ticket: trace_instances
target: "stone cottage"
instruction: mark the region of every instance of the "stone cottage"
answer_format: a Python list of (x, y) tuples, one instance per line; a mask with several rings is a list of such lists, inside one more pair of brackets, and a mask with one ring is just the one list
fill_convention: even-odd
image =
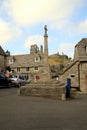
[(74, 87), (75, 87), (80, 90), (84, 92), (87, 92), (87, 38), (83, 38), (81, 41), (76, 44), (74, 54), (74, 59), (72, 64), (68, 66), (68, 67), (60, 77), (60, 79), (62, 82), (66, 82), (67, 78), (71, 78), (71, 86)]
[(6, 54), (0, 45), (0, 72), (5, 71), (6, 63)]
[(47, 31), (47, 27), (45, 24), (44, 31), (44, 49), (43, 51), (43, 47), (41, 44), (40, 49), (36, 44), (31, 46), (30, 50), (30, 54), (20, 55), (9, 55), (8, 53), (7, 62), (7, 66), (10, 67), (13, 73), (21, 74), (25, 76), (27, 78), (34, 81), (38, 80), (45, 81), (50, 80), (50, 67), (48, 63), (48, 38)]

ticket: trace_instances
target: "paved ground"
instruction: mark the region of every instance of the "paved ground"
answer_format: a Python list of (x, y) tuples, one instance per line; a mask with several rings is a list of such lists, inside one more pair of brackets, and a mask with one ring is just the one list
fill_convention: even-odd
[(79, 95), (78, 99), (74, 100), (62, 101), (51, 99), (42, 98), (17, 96), (17, 88), (10, 88), (8, 89), (0, 89), (0, 130), (87, 130), (87, 95)]

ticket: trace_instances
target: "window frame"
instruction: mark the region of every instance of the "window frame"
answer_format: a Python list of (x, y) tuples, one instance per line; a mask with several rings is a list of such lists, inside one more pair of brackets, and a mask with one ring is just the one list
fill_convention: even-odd
[(19, 67), (17, 67), (17, 72), (20, 72), (21, 70), (21, 68)]
[(35, 57), (35, 62), (40, 62), (41, 58), (38, 56)]
[(13, 64), (14, 62), (14, 60), (13, 59), (9, 59), (9, 64)]
[(39, 71), (39, 67), (37, 66), (35, 66), (34, 69), (34, 71)]
[(26, 67), (26, 72), (29, 72), (30, 71), (30, 67)]

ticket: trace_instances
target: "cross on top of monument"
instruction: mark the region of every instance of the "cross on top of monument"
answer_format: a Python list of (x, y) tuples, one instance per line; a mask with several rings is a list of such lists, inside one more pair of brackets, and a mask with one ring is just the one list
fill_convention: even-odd
[(44, 26), (45, 34), (46, 36), (47, 34), (47, 29), (48, 31), (47, 26), (47, 25)]

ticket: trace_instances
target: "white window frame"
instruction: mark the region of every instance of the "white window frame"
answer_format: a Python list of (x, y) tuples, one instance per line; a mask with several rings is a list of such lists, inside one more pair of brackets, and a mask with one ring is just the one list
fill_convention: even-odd
[(40, 62), (40, 57), (38, 56), (36, 57), (35, 58), (35, 62)]
[(9, 64), (13, 64), (14, 62), (14, 60), (13, 59), (9, 59)]

